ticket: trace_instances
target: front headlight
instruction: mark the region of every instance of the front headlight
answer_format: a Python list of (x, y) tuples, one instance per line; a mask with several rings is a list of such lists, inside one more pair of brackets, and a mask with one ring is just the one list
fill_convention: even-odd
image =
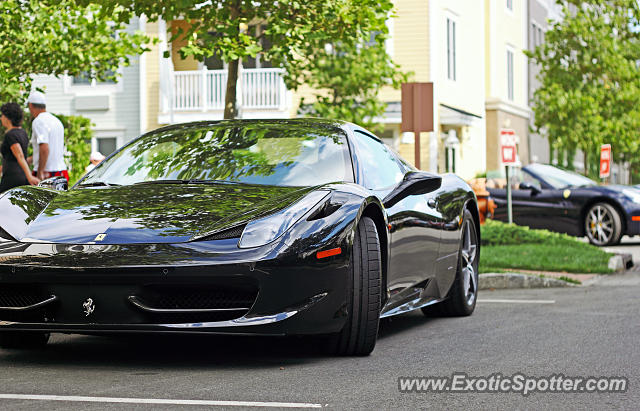
[(632, 202), (640, 204), (640, 192), (635, 190), (627, 189), (623, 189), (623, 194), (629, 198)]
[(276, 240), (317, 205), (329, 195), (329, 191), (316, 191), (307, 195), (292, 206), (266, 217), (248, 223), (243, 232), (240, 240), (238, 244), (239, 248), (251, 248), (264, 245)]

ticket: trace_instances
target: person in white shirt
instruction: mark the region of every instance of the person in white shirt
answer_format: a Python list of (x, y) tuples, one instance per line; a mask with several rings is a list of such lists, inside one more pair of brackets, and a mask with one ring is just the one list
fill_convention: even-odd
[(41, 180), (57, 176), (62, 176), (69, 180), (69, 176), (64, 158), (64, 127), (60, 120), (50, 113), (46, 111), (46, 102), (44, 94), (34, 90), (29, 96), (27, 101), (29, 110), (32, 118), (32, 137), (31, 141), (33, 148), (33, 154), (32, 161), (34, 170), (33, 174)]

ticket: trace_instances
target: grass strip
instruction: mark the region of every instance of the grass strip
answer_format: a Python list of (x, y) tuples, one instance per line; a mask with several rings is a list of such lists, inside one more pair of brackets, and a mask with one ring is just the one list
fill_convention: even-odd
[(520, 269), (575, 273), (609, 273), (613, 272), (608, 267), (608, 262), (611, 255), (597, 248), (582, 243), (577, 245), (561, 247), (555, 245), (535, 244), (504, 245), (494, 246), (485, 246), (481, 248), (481, 254), (479, 272), (483, 273), (507, 269)]
[(570, 236), (545, 230), (531, 229), (513, 224), (508, 224), (488, 219), (481, 229), (481, 235), (482, 245), (479, 271), (482, 273), (499, 271), (507, 269), (519, 269), (576, 273), (596, 273), (600, 274), (613, 272), (608, 267), (608, 262), (612, 254), (606, 252), (599, 248)]

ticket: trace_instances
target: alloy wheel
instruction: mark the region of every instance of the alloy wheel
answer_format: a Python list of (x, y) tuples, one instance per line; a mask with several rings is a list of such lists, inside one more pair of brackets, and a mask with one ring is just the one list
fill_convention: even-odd
[(478, 274), (475, 266), (475, 262), (477, 258), (478, 242), (476, 232), (470, 220), (466, 220), (463, 229), (463, 239), (461, 251), (463, 283), (463, 287), (465, 294), (465, 299), (468, 305), (472, 305), (474, 302), (476, 297), (478, 284)]
[(590, 209), (587, 218), (587, 227), (586, 227), (591, 238), (596, 244), (601, 245), (608, 244), (614, 234), (614, 223), (612, 214), (608, 209), (601, 205), (597, 205)]

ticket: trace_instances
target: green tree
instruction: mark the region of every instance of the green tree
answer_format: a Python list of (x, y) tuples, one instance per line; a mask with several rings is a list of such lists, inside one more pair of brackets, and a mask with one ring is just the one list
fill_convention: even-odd
[(545, 42), (527, 55), (541, 67), (540, 78), (542, 85), (534, 94), (535, 127), (539, 133), (547, 134), (552, 150), (570, 155), (564, 156), (567, 162), (576, 148), (583, 150), (586, 173), (592, 175), (597, 174), (599, 146), (604, 143), (611, 143), (615, 160), (638, 164), (640, 160), (637, 155), (640, 141), (640, 71), (638, 65), (640, 61), (640, 7), (636, 0), (557, 0), (563, 7), (564, 19), (553, 23), (546, 34)]
[[(388, 37), (386, 27), (383, 31), (368, 33), (356, 41), (347, 43), (327, 44), (318, 43), (309, 44), (306, 55), (313, 56), (304, 67), (293, 67), (298, 70), (289, 74), (295, 77), (304, 78), (306, 83), (314, 89), (314, 101), (307, 105), (302, 100), (299, 112), (326, 118), (347, 120), (376, 131), (380, 131), (375, 119), (384, 115), (386, 104), (378, 99), (379, 92), (385, 85), (398, 89), (402, 83), (408, 80), (409, 75), (402, 72), (386, 52), (385, 41)], [(381, 2), (381, 7), (389, 11), (391, 4)]]
[[(83, 4), (95, 3), (102, 5), (102, 15), (111, 15), (112, 11), (120, 7), (137, 14), (144, 14), (152, 21), (161, 18), (167, 21), (181, 19), (190, 23), (186, 29), (182, 27), (171, 32), (172, 40), (185, 39), (187, 44), (179, 50), (182, 57), (191, 56), (201, 61), (215, 55), (228, 63), (228, 74), (224, 118), (230, 119), (237, 117), (236, 96), (239, 63), (262, 52), (262, 58), (276, 66), (285, 68), (287, 73), (285, 80), (288, 87), (293, 90), (305, 83), (312, 73), (307, 68), (316, 56), (308, 53), (317, 51), (319, 46), (328, 43), (341, 44), (345, 47), (354, 46), (365, 36), (374, 31), (386, 32), (385, 22), (392, 5), (391, 0), (289, 0), (269, 1), (247, 0), (152, 0), (76, 0)], [(265, 31), (248, 30), (249, 25), (265, 25)], [(126, 21), (132, 15), (120, 15)]]
[(70, 0), (47, 1), (39, 0), (1, 0), (0, 5), (0, 101), (11, 101), (23, 102), (31, 87), (33, 74), (63, 75), (80, 75), (88, 73), (98, 80), (115, 79), (118, 67), (129, 65), (129, 56), (139, 54), (147, 50), (143, 45), (148, 39), (141, 33), (129, 34), (123, 31), (125, 23), (122, 18), (123, 10), (119, 8), (112, 9), (112, 15), (100, 17), (98, 12), (99, 7), (94, 5), (80, 6)]

